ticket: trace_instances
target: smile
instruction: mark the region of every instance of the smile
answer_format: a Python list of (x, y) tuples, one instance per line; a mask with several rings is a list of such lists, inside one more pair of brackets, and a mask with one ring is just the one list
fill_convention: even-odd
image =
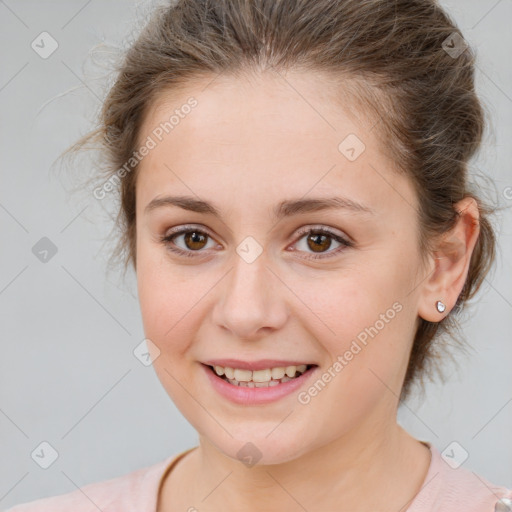
[[(241, 361), (227, 360), (210, 361), (201, 364), (207, 379), (211, 385), (213, 390), (225, 399), (240, 405), (261, 405), (276, 401), (299, 391), (319, 370), (318, 364), (306, 364), (302, 363), (290, 364), (292, 361), (272, 361), (268, 360), (255, 363), (249, 363)], [(225, 366), (218, 364), (223, 362)], [(283, 366), (278, 366), (280, 362)]]
[(217, 365), (210, 367), (216, 374), (224, 380), (235, 386), (254, 388), (273, 387), (296, 378), (301, 375), (314, 365), (310, 365), (303, 364), (298, 366), (293, 365), (284, 367), (275, 367), (252, 371), (244, 369), (225, 367)]

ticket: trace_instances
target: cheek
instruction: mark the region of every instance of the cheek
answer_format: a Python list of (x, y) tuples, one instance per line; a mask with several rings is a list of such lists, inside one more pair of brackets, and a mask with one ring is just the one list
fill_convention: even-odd
[(180, 347), (180, 340), (187, 340), (185, 329), (190, 323), (190, 315), (193, 310), (193, 305), (200, 297), (200, 293), (194, 293), (194, 288), (187, 281), (183, 273), (175, 272), (170, 272), (170, 268), (165, 258), (165, 252), (149, 245), (143, 247), (142, 243), (138, 249), (137, 260), (137, 278), (138, 294), (145, 335), (158, 346), (161, 351), (168, 354), (170, 350), (180, 351), (184, 347)]
[(196, 336), (194, 325), (198, 326), (198, 319), (194, 317), (194, 304), (200, 300), (202, 292), (193, 293), (194, 287), (184, 279), (182, 273), (171, 272), (168, 263), (154, 251), (152, 259), (147, 253), (141, 252), (137, 270), (138, 292), (145, 337), (149, 339), (158, 347), (159, 353), (153, 362), (153, 367), (162, 385), (177, 407), (188, 415), (189, 410), (194, 410), (194, 406), (187, 391), (193, 388), (191, 380), (192, 372), (186, 361), (187, 353)]
[[(309, 289), (309, 299), (314, 306), (314, 313), (321, 321), (315, 321), (318, 326), (313, 329), (323, 334), (318, 338), (327, 351), (332, 362), (339, 361), (343, 368), (336, 373), (343, 376), (338, 381), (342, 386), (356, 394), (369, 392), (374, 385), (384, 388), (384, 384), (379, 382), (379, 378), (393, 389), (399, 385), (400, 377), (406, 366), (414, 332), (416, 315), (413, 305), (412, 266), (402, 265), (398, 256), (387, 253), (386, 258), (387, 264), (383, 265), (377, 258), (370, 257), (371, 262), (339, 273), (335, 278), (326, 279), (325, 282), (317, 281)], [(304, 282), (302, 290), (303, 297), (308, 288)], [(387, 269), (384, 273), (380, 270), (383, 266)], [(395, 265), (390, 265), (389, 261), (395, 261)]]
[(332, 411), (332, 417), (326, 421), (331, 422), (335, 430), (341, 425), (348, 430), (361, 419), (380, 407), (394, 407), (407, 366), (411, 335), (410, 326), (412, 317), (411, 312), (400, 303), (388, 304), (381, 308), (363, 301), (360, 308), (352, 308), (347, 317), (341, 314), (335, 327), (337, 336), (325, 336), (320, 339), (329, 353), (330, 359), (319, 378), (323, 380), (329, 380), (325, 393), (306, 390), (315, 406), (321, 409)]
[[(405, 277), (403, 270), (394, 271), (388, 266), (386, 272), (382, 272), (377, 268), (370, 265), (361, 266), (357, 268), (345, 269), (322, 279), (306, 280), (302, 281), (295, 279), (294, 289), (307, 305), (312, 305), (311, 310), (315, 315), (310, 314), (307, 318), (316, 318), (319, 325), (319, 332), (323, 333), (325, 337), (340, 341), (356, 337), (367, 328), (376, 324), (379, 331), (384, 331), (394, 320), (397, 315), (397, 309), (401, 309), (406, 299), (406, 295), (411, 288), (407, 286), (409, 282)], [(393, 308), (394, 303), (400, 304)]]

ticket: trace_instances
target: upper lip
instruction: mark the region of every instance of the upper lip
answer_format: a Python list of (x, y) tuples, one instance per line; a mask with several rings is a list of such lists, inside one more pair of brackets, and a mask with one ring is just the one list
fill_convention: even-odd
[(261, 370), (270, 368), (294, 366), (299, 366), (305, 364), (309, 366), (315, 365), (312, 363), (308, 363), (303, 361), (291, 360), (263, 359), (255, 361), (245, 361), (234, 359), (212, 359), (202, 363), (211, 366), (215, 366), (228, 367), (236, 369), (251, 370)]

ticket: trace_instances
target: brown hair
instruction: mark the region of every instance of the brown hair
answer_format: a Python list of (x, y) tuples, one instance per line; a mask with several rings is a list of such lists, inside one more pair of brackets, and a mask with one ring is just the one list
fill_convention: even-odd
[[(458, 55), (447, 50), (462, 41), (454, 23), (435, 0), (179, 0), (169, 5), (157, 7), (140, 35), (126, 52), (102, 108), (99, 127), (76, 143), (70, 150), (77, 150), (92, 141), (99, 143), (105, 160), (107, 176), (111, 177), (130, 160), (137, 146), (144, 117), (160, 93), (183, 87), (191, 80), (218, 74), (257, 70), (270, 65), (275, 70), (298, 69), (313, 72), (324, 71), (328, 76), (349, 77), (358, 85), (349, 89), (354, 100), (374, 113), (378, 136), (396, 164), (397, 169), (410, 177), (418, 194), (420, 235), (422, 254), (427, 254), (435, 237), (453, 227), (457, 215), (453, 205), (469, 194), (476, 198), (480, 208), (480, 235), (471, 259), (469, 273), (454, 310), (438, 324), (420, 319), (401, 394), (402, 399), (407, 398), (412, 383), (435, 369), (432, 363), (439, 359), (432, 342), (444, 333), (453, 335), (457, 324), (455, 316), (479, 288), (495, 257), (495, 236), (487, 215), (492, 211), (469, 189), (467, 166), (480, 144), (485, 126), (483, 109), (474, 89), (474, 54), (469, 46)], [(125, 270), (130, 261), (135, 267), (135, 189), (137, 164), (119, 180), (120, 205), (117, 221), (121, 234), (116, 254), (125, 254)]]

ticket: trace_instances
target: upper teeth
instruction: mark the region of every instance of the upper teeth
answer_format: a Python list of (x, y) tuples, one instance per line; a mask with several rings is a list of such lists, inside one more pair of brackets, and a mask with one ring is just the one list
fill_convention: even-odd
[(234, 379), (240, 382), (257, 382), (262, 383), (271, 381), (272, 379), (277, 380), (284, 378), (285, 375), (290, 378), (294, 377), (297, 371), (302, 374), (306, 369), (308, 365), (302, 364), (303, 365), (295, 366), (279, 367), (253, 371), (249, 370), (229, 368), (231, 367), (214, 366), (215, 373), (220, 376), (224, 375), (229, 379)]

